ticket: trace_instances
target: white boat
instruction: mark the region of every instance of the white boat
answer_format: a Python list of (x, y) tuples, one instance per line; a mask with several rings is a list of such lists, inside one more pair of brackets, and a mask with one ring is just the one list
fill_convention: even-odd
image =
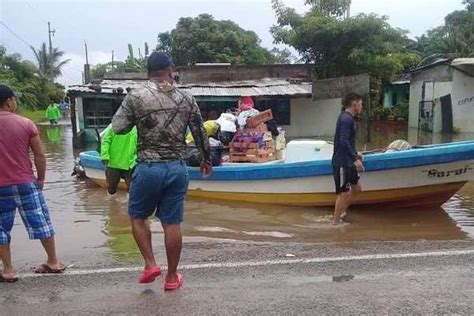
[[(295, 141), (288, 144), (285, 160), (259, 164), (227, 164), (214, 168), (212, 176), (207, 179), (203, 179), (198, 168), (188, 166), (190, 179), (188, 196), (216, 200), (241, 201), (253, 203), (261, 203), (308, 206), (333, 206), (336, 198), (331, 161), (332, 145), (323, 141)], [(362, 174), (361, 181), (363, 191), (353, 203), (360, 205), (378, 205), (398, 207), (433, 206), (440, 206), (456, 193), (466, 182), (474, 180), (474, 141), (460, 142), (416, 147), (405, 151), (368, 154), (364, 160), (366, 172)], [(105, 186), (104, 167), (100, 161), (98, 152), (88, 152), (80, 153), (80, 159), (87, 176), (100, 185)]]

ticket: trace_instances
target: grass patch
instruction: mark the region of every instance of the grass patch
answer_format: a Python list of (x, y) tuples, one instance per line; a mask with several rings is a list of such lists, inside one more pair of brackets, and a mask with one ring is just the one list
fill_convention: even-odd
[(36, 110), (24, 109), (20, 109), (19, 111), (19, 115), (26, 117), (30, 119), (34, 122), (41, 122), (46, 120), (45, 114), (46, 110)]

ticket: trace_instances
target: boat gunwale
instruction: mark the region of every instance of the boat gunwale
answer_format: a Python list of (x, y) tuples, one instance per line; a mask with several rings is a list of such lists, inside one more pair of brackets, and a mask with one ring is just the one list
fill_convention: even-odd
[[(364, 163), (366, 172), (371, 172), (425, 166), (469, 160), (474, 160), (474, 141), (457, 142), (441, 144), (418, 148), (405, 151), (369, 154), (364, 157)], [(316, 176), (325, 176), (333, 174), (331, 159), (329, 159), (311, 161), (274, 164), (257, 164), (237, 166), (223, 166), (215, 167), (213, 174), (208, 180), (222, 181), (257, 180), (261, 180), (294, 178)], [(98, 169), (104, 169), (97, 152), (95, 151), (80, 152), (80, 156), (83, 166)], [(188, 167), (190, 178), (192, 180), (203, 180), (202, 176), (198, 167)]]

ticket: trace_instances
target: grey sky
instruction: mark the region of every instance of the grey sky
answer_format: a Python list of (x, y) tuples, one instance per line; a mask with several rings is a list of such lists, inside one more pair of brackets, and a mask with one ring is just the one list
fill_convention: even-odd
[[(89, 46), (89, 59), (92, 64), (111, 61), (111, 50), (115, 51), (116, 59), (124, 59), (127, 54), (127, 43), (133, 44), (135, 49), (143, 46), (146, 40), (152, 48), (156, 45), (157, 33), (173, 29), (179, 17), (196, 16), (201, 13), (210, 13), (217, 19), (231, 19), (244, 28), (255, 31), (262, 40), (262, 45), (271, 49), (274, 45), (269, 29), (275, 22), (275, 15), (272, 9), (270, 0), (166, 0), (132, 1), (106, 0), (84, 1), (72, 0), (54, 1), (32, 0), (0, 0), (0, 19), (28, 44), (39, 47), (42, 41), (47, 42), (47, 21), (51, 21), (53, 27), (56, 31), (53, 41), (54, 46), (58, 46), (67, 53), (66, 57), (72, 59), (60, 81), (65, 84), (76, 84), (81, 82), (81, 71), (84, 60), (84, 38)], [(445, 15), (452, 11), (463, 8), (462, 0), (353, 0), (352, 13), (369, 12), (390, 16), (391, 25), (409, 30), (412, 37), (421, 35), (428, 29), (442, 24)], [(33, 60), (33, 55), (29, 47), (0, 25), (0, 44), (5, 45), (9, 51), (21, 53), (25, 58)], [(296, 8), (300, 12), (307, 10), (303, 0), (282, 0), (287, 6)]]

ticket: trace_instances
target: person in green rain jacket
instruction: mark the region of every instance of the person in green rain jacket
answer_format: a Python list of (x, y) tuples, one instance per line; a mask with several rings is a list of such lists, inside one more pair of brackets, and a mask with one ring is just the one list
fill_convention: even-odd
[(61, 117), (60, 110), (57, 104), (53, 103), (52, 103), (50, 104), (49, 104), (46, 110), (46, 117), (50, 122), (51, 125), (57, 125), (58, 123), (58, 121)]
[(101, 142), (101, 151), (100, 156), (102, 161), (106, 167), (106, 175), (107, 189), (109, 196), (114, 195), (116, 192), (121, 179), (124, 179), (128, 189), (130, 181), (131, 173), (132, 168), (135, 166), (137, 157), (137, 130), (135, 126), (128, 134), (120, 135), (115, 134), (110, 124), (104, 132)]

